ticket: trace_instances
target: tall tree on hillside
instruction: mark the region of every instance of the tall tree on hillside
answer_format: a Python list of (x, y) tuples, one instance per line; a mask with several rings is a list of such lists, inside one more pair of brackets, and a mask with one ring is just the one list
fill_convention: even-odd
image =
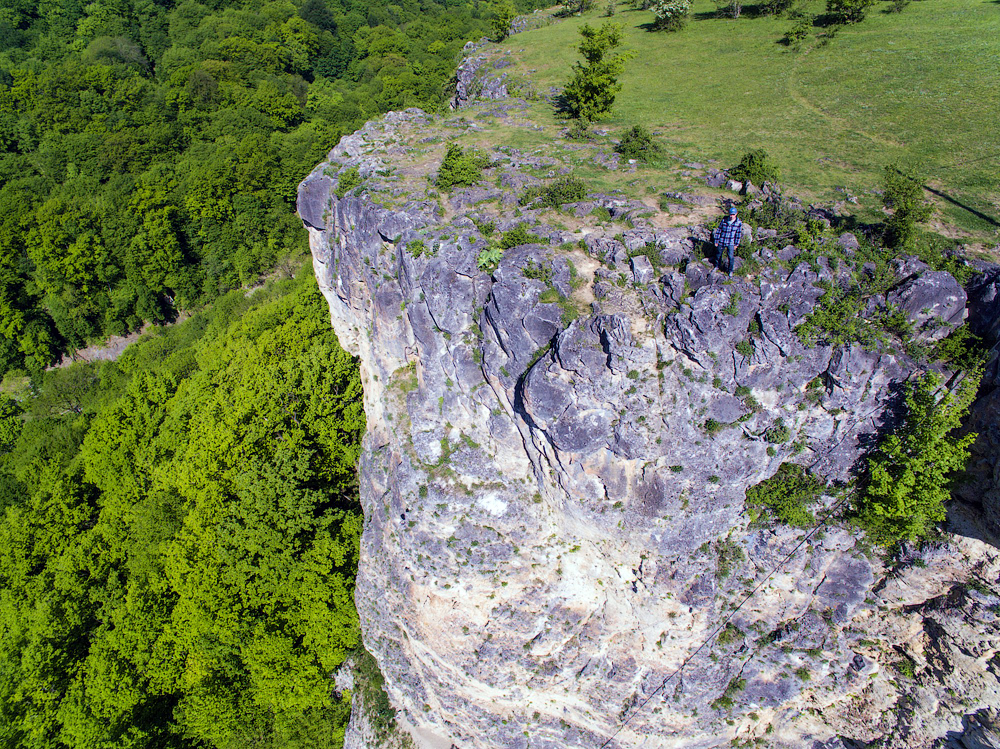
[(633, 57), (632, 53), (610, 53), (622, 43), (622, 25), (606, 22), (598, 29), (586, 24), (579, 30), (583, 39), (578, 48), (585, 61), (575, 63), (573, 67), (574, 75), (563, 91), (564, 109), (571, 117), (588, 121), (593, 121), (610, 112), (617, 93), (622, 89), (617, 77), (624, 71), (625, 63)]

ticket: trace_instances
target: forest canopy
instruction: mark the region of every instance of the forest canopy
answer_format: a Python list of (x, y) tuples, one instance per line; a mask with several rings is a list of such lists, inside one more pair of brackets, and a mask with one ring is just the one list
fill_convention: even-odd
[(489, 32), (489, 15), (476, 0), (401, 0), (392, 4), (358, 0), (207, 0), (94, 0), (5, 0), (0, 9), (0, 240), (0, 376), (12, 369), (38, 373), (64, 353), (106, 336), (137, 329), (143, 322), (160, 323), (254, 281), (282, 258), (305, 251), (306, 239), (294, 210), (295, 186), (343, 134), (385, 111), (415, 106), (434, 111), (442, 106), (462, 45)]
[(233, 290), (187, 321), (145, 337), (118, 360), (100, 365), (83, 363), (46, 372), (34, 398), (0, 398), (0, 746), (25, 748), (308, 747), (339, 746), (351, 705), (333, 692), (332, 672), (361, 644), (352, 595), (362, 522), (355, 471), (364, 420), (357, 363), (339, 348), (314, 280), (304, 271), (301, 280), (274, 283), (250, 296)]

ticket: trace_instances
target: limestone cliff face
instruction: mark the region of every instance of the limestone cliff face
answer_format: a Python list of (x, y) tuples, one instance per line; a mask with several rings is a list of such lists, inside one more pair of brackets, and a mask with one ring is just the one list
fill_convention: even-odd
[[(932, 746), (967, 729), (976, 710), (999, 707), (997, 597), (1000, 554), (981, 541), (951, 534), (891, 570), (861, 548), (851, 530), (831, 525), (820, 532), (754, 525), (744, 492), (790, 461), (809, 467), (829, 482), (845, 481), (916, 365), (904, 354), (802, 345), (793, 331), (839, 271), (826, 262), (797, 262), (798, 249), (761, 250), (759, 273), (730, 282), (696, 252), (707, 231), (699, 226), (667, 226), (646, 204), (617, 195), (592, 194), (561, 217), (515, 205), (524, 185), (563, 171), (556, 146), (536, 154), (500, 147), (482, 185), (442, 198), (427, 188), (447, 138), (488, 127), (466, 108), (463, 119), (436, 121), (416, 110), (391, 114), (343, 140), (299, 188), (299, 212), (309, 232), (315, 270), (342, 345), (360, 358), (368, 425), (360, 471), (365, 523), (356, 598), (367, 647), (381, 666), (390, 698), (417, 745), (469, 747), (600, 747), (697, 747), (715, 747), (758, 738), (772, 746)], [(927, 341), (945, 334), (965, 317), (965, 291), (950, 277), (903, 258), (893, 297)], [(491, 274), (476, 267), (488, 234), (522, 225), (535, 237), (507, 251)], [(339, 174), (357, 167), (364, 184), (337, 197)], [(650, 247), (660, 268), (628, 251)], [(602, 229), (586, 213), (596, 206), (608, 217)], [(833, 484), (817, 514), (839, 502)], [(521, 123), (519, 111), (482, 110)]]

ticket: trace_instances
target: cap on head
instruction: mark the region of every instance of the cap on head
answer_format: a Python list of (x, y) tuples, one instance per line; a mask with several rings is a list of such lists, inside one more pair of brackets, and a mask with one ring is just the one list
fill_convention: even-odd
[(729, 215), (735, 215), (737, 214), (737, 210), (736, 206), (732, 205), (729, 208), (729, 212), (728, 210)]

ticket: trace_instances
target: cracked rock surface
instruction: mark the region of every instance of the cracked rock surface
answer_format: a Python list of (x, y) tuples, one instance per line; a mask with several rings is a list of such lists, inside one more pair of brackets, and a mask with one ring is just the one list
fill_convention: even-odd
[[(792, 245), (751, 276), (730, 281), (699, 255), (705, 226), (659, 226), (641, 201), (591, 192), (585, 201), (612, 216), (602, 227), (573, 214), (517, 207), (517, 191), (560, 171), (558, 158), (497, 147), (482, 184), (439, 197), (426, 189), (452, 127), (476, 128), (409, 111), (391, 114), (344, 139), (299, 187), (299, 212), (309, 233), (315, 271), (341, 343), (360, 360), (368, 425), (359, 473), (365, 522), (356, 596), (365, 642), (384, 673), (388, 694), (416, 746), (597, 748), (611, 737), (611, 747), (713, 747), (758, 739), (780, 747), (934, 747), (989, 731), (985, 708), (1000, 709), (997, 549), (978, 540), (951, 534), (889, 568), (859, 545), (856, 531), (833, 525), (820, 532), (752, 524), (744, 492), (788, 462), (802, 464), (831, 485), (817, 513), (839, 502), (835, 482), (846, 481), (917, 365), (902, 351), (803, 345), (794, 332), (836, 274), (827, 263), (800, 262)], [(926, 340), (936, 340), (962, 322), (966, 292), (948, 275), (914, 263), (901, 263), (894, 300)], [(492, 273), (476, 263), (491, 236), (524, 223), (535, 240), (506, 250)], [(355, 166), (362, 186), (337, 197), (338, 174)]]

